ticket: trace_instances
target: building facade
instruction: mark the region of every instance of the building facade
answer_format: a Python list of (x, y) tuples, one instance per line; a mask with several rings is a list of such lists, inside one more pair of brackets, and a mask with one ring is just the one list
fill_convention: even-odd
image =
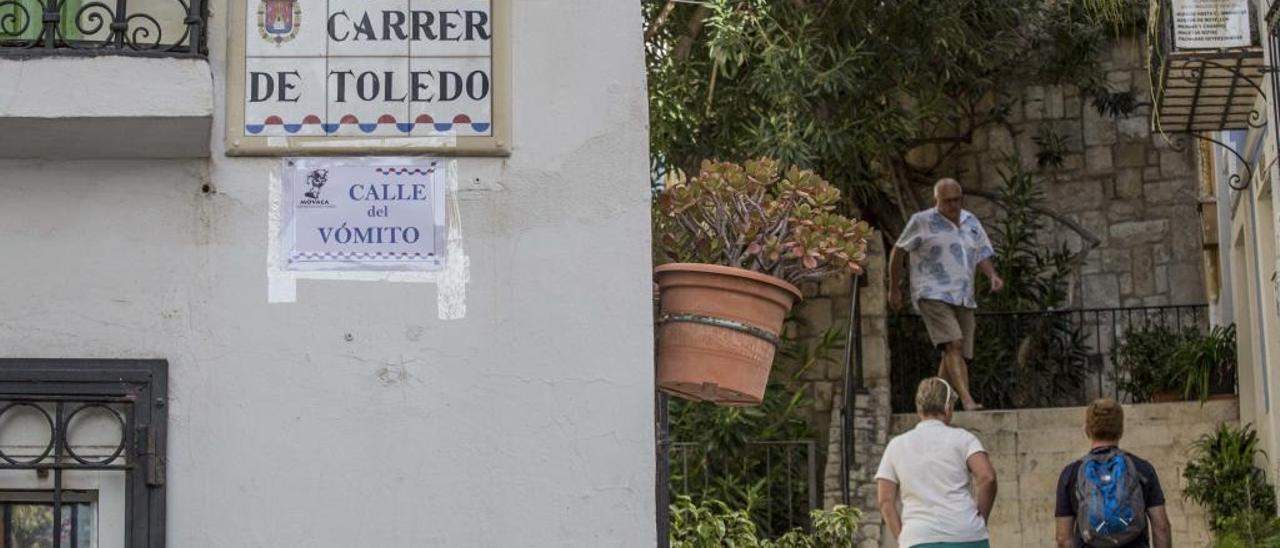
[[(1266, 0), (1239, 3), (1248, 11), (1249, 23), (1243, 46), (1215, 48), (1178, 48), (1176, 44), (1153, 56), (1153, 70), (1163, 70), (1164, 78), (1154, 80), (1168, 91), (1156, 100), (1163, 119), (1183, 131), (1179, 139), (1199, 146), (1200, 226), (1204, 244), (1203, 258), (1207, 297), (1215, 323), (1236, 326), (1238, 341), (1238, 383), (1241, 423), (1255, 425), (1268, 455), (1275, 455), (1280, 446), (1280, 424), (1273, 410), (1280, 363), (1280, 282), (1280, 259), (1276, 253), (1280, 219), (1273, 205), (1275, 180), (1280, 174), (1276, 168), (1278, 127), (1277, 76), (1269, 67), (1277, 67), (1278, 37), (1277, 3)], [(1261, 464), (1275, 481), (1279, 468), (1274, 460)]]

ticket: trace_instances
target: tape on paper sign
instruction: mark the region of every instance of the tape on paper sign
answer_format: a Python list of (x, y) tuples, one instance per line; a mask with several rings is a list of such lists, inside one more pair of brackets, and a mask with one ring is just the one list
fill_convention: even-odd
[(465, 287), (469, 280), (469, 258), (465, 255), (457, 198), (457, 160), (410, 157), (404, 158), (282, 158), (280, 173), (271, 176), (268, 219), (268, 301), (272, 303), (296, 302), (296, 280), (301, 279), (437, 283), (437, 315), (442, 319), (459, 319), (466, 315)]

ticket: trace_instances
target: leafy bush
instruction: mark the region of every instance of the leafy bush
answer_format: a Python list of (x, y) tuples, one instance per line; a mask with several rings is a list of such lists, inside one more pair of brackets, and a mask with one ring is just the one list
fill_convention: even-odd
[(1213, 388), (1226, 385), (1231, 382), (1237, 359), (1236, 329), (1234, 324), (1226, 327), (1213, 327), (1207, 335), (1188, 338), (1181, 343), (1173, 354), (1173, 360), (1178, 370), (1178, 376), (1183, 382), (1181, 390), (1187, 400), (1194, 396), (1202, 402), (1207, 400)]
[(699, 504), (695, 504), (690, 497), (681, 495), (670, 506), (671, 526), (669, 535), (671, 548), (704, 548), (727, 546), (740, 547), (759, 546), (756, 527), (746, 510), (731, 510), (724, 502), (717, 500), (705, 500)]
[(674, 182), (658, 195), (653, 215), (655, 255), (659, 262), (698, 262), (743, 268), (774, 276), (792, 283), (816, 280), (847, 272), (860, 273), (871, 229), (867, 224), (834, 212), (841, 199), (840, 191), (811, 171), (792, 168), (782, 173), (777, 162), (768, 158), (738, 164), (727, 162), (703, 162), (699, 176)]
[(857, 509), (841, 505), (830, 511), (814, 510), (810, 515), (813, 526), (813, 533), (807, 533), (799, 529), (793, 529), (776, 540), (762, 539), (758, 536), (755, 524), (746, 510), (734, 510), (722, 501), (711, 499), (695, 504), (690, 497), (680, 495), (670, 507), (671, 517), (670, 542), (671, 548), (832, 548), (852, 546), (861, 515)]
[(1217, 533), (1226, 533), (1230, 525), (1239, 528), (1241, 517), (1255, 512), (1267, 515), (1276, 514), (1276, 502), (1274, 490), (1267, 481), (1263, 470), (1255, 466), (1255, 460), (1261, 453), (1257, 434), (1250, 424), (1242, 427), (1224, 423), (1215, 431), (1201, 437), (1193, 446), (1193, 457), (1182, 472), (1185, 480), (1184, 497), (1201, 505), (1209, 515), (1211, 529)]
[(1161, 324), (1147, 324), (1126, 329), (1122, 342), (1112, 349), (1112, 360), (1116, 367), (1116, 381), (1120, 389), (1131, 396), (1135, 403), (1150, 402), (1154, 393), (1179, 393), (1186, 399), (1207, 400), (1213, 390), (1229, 388), (1236, 364), (1236, 333), (1234, 325), (1225, 327), (1214, 327), (1206, 334), (1201, 334), (1195, 327), (1187, 327), (1180, 330)]
[(1222, 527), (1212, 544), (1213, 548), (1280, 548), (1280, 518), (1270, 514), (1254, 511), (1238, 516), (1229, 517), (1223, 520)]
[(1135, 403), (1150, 402), (1154, 393), (1179, 390), (1178, 373), (1174, 359), (1174, 353), (1183, 342), (1197, 336), (1194, 330), (1178, 331), (1161, 323), (1138, 326), (1130, 326), (1125, 330), (1122, 341), (1112, 348), (1112, 361), (1116, 369), (1116, 381), (1119, 389), (1130, 396)]

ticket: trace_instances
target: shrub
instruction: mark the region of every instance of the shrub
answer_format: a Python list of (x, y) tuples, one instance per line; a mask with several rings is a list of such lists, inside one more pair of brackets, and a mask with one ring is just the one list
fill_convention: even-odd
[(814, 532), (807, 533), (799, 529), (793, 529), (776, 540), (760, 539), (753, 521), (745, 510), (734, 510), (722, 501), (709, 499), (696, 504), (688, 496), (679, 496), (670, 507), (671, 515), (670, 544), (672, 548), (840, 548), (852, 546), (861, 515), (857, 509), (841, 505), (837, 506), (830, 511), (815, 510), (810, 513)]
[(1206, 400), (1215, 388), (1230, 386), (1236, 363), (1236, 332), (1234, 326), (1214, 327), (1205, 335), (1190, 327), (1179, 331), (1163, 324), (1148, 324), (1136, 328), (1132, 326), (1125, 331), (1122, 342), (1113, 349), (1112, 358), (1117, 374), (1116, 382), (1121, 390), (1130, 395), (1135, 403), (1148, 402), (1154, 393), (1169, 392), (1180, 394), (1186, 399)]
[(1238, 426), (1223, 423), (1213, 432), (1202, 436), (1193, 446), (1193, 457), (1182, 472), (1185, 480), (1184, 497), (1201, 505), (1208, 512), (1211, 529), (1216, 533), (1224, 533), (1232, 523), (1239, 524), (1241, 517), (1253, 512), (1274, 516), (1276, 509), (1275, 493), (1261, 469), (1255, 466), (1255, 460), (1261, 453), (1257, 433), (1250, 425)]
[(1130, 395), (1134, 403), (1150, 402), (1154, 393), (1161, 392), (1181, 391), (1183, 387), (1177, 382), (1178, 374), (1174, 359), (1174, 353), (1183, 342), (1196, 336), (1194, 331), (1178, 332), (1163, 324), (1151, 324), (1138, 327), (1130, 326), (1125, 330), (1122, 341), (1112, 349), (1112, 361), (1116, 369), (1118, 389)]
[(1178, 370), (1177, 380), (1182, 380), (1181, 390), (1186, 400), (1194, 397), (1202, 402), (1208, 399), (1212, 389), (1218, 386), (1229, 386), (1236, 364), (1236, 330), (1234, 324), (1226, 327), (1213, 327), (1207, 335), (1186, 338), (1173, 353), (1173, 361)]
[(1270, 514), (1255, 511), (1224, 519), (1221, 530), (1213, 542), (1213, 548), (1280, 548), (1280, 518)]

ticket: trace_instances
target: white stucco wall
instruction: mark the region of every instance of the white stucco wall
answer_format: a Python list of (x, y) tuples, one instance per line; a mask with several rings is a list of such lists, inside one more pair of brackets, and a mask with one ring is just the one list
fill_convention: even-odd
[[(170, 361), (169, 547), (652, 546), (654, 542), (654, 458), (646, 108), (640, 10), (636, 3), (589, 0), (518, 0), (513, 5), (514, 152), (509, 159), (461, 159), (461, 180), (482, 183), (460, 194), (462, 225), (471, 267), (465, 319), (438, 321), (434, 285), (325, 281), (300, 281), (296, 304), (268, 304), (266, 271), (268, 175), (276, 160), (226, 158), (216, 137), (211, 160), (129, 161), (0, 160), (0, 265), (0, 355), (7, 357), (165, 358)], [(215, 0), (210, 41), (216, 105), (212, 135), (222, 135), (226, 5)]]

